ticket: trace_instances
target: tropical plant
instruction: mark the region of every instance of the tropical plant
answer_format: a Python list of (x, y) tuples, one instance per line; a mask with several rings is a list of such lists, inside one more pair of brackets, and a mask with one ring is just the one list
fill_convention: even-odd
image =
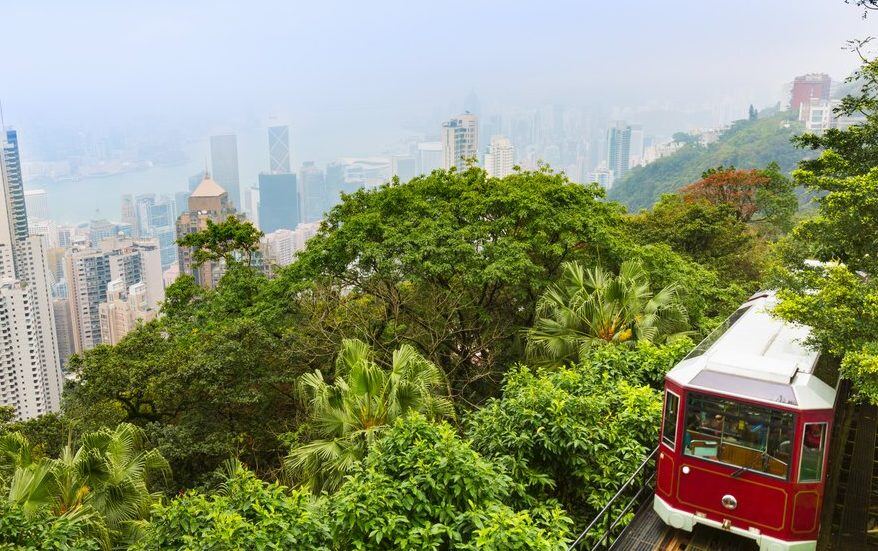
[(599, 266), (589, 270), (574, 262), (562, 265), (562, 277), (547, 289), (537, 302), (537, 318), (533, 327), (527, 331), (527, 351), (530, 358), (547, 363), (576, 363), (593, 345), (605, 343), (633, 343), (637, 341), (661, 342), (687, 333), (687, 312), (679, 301), (676, 284), (671, 284), (654, 293), (651, 289), (648, 276), (639, 260), (623, 261), (617, 276)]
[(112, 430), (104, 429), (83, 435), (80, 446), (75, 449), (69, 442), (58, 459), (44, 458), (34, 460), (31, 445), (22, 434), (12, 433), (0, 437), (0, 453), (13, 464), (14, 470), (9, 486), (7, 501), (14, 504), (27, 513), (34, 513), (47, 508), (57, 515), (86, 522), (91, 532), (105, 540), (128, 541), (133, 534), (133, 521), (147, 517), (152, 503), (159, 497), (149, 491), (147, 483), (150, 473), (168, 473), (168, 464), (157, 450), (144, 450), (141, 430), (130, 424), (121, 424)]
[(453, 406), (447, 397), (447, 387), (440, 369), (422, 357), (411, 345), (403, 345), (393, 353), (389, 369), (385, 369), (375, 361), (373, 352), (368, 345), (358, 339), (345, 339), (337, 358), (334, 383), (327, 382), (319, 370), (302, 376), (302, 387), (310, 399), (312, 428), (320, 438), (294, 447), (286, 460), (287, 469), (300, 482), (315, 491), (336, 489), (344, 477), (366, 454), (369, 448), (394, 420), (412, 411), (423, 413), (429, 420), (453, 416)]

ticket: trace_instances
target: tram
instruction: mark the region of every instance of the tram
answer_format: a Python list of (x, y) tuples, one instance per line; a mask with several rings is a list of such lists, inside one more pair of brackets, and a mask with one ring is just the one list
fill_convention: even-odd
[(663, 521), (674, 528), (691, 531), (697, 523), (722, 529), (756, 541), (761, 551), (803, 551), (816, 549), (836, 390), (818, 377), (818, 353), (804, 344), (810, 329), (781, 321), (769, 313), (777, 301), (773, 292), (755, 294), (667, 374), (653, 508)]

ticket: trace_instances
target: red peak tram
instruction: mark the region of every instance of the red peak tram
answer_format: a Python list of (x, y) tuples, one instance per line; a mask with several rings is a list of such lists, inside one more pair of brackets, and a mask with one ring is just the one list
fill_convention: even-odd
[(818, 354), (802, 343), (810, 331), (805, 327), (792, 325), (772, 317), (770, 311), (776, 302), (773, 292), (753, 296), (666, 375), (654, 510), (667, 525), (690, 532), (696, 523), (723, 529), (757, 541), (761, 551), (813, 550), (816, 546), (836, 391), (816, 376)]

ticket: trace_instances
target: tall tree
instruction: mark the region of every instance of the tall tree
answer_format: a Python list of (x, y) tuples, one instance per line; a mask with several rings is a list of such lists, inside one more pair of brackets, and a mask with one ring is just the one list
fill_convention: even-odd
[(224, 260), (229, 266), (239, 260), (239, 256), (246, 260), (246, 265), (251, 265), (253, 254), (258, 250), (260, 239), (264, 234), (251, 223), (236, 216), (231, 216), (218, 223), (208, 220), (207, 226), (204, 230), (186, 235), (178, 239), (178, 244), (184, 247), (190, 247), (194, 249), (193, 258), (198, 265), (205, 262)]
[(362, 340), (344, 340), (338, 356), (334, 383), (328, 383), (320, 371), (302, 376), (302, 383), (311, 403), (311, 424), (320, 438), (294, 447), (287, 460), (288, 467), (294, 476), (315, 491), (336, 489), (350, 470), (361, 460), (380, 435), (399, 417), (413, 411), (420, 412), (431, 420), (454, 416), (441, 370), (418, 354), (412, 346), (404, 345), (394, 352), (389, 370), (375, 362), (372, 350)]

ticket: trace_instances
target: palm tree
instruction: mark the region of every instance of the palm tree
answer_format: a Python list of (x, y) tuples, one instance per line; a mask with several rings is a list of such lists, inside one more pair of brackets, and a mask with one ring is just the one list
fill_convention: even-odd
[(312, 426), (320, 438), (294, 447), (284, 463), (291, 475), (313, 491), (334, 490), (340, 485), (346, 473), (364, 457), (372, 444), (395, 419), (412, 411), (420, 412), (430, 419), (453, 417), (453, 408), (449, 399), (439, 394), (444, 385), (444, 376), (438, 367), (424, 358), (411, 346), (403, 345), (393, 353), (389, 371), (374, 361), (374, 354), (367, 344), (357, 339), (344, 339), (337, 359), (334, 383), (327, 382), (320, 371), (303, 375), (301, 384), (310, 401)]
[(158, 450), (144, 450), (142, 430), (125, 422), (112, 430), (104, 429), (83, 435), (80, 446), (74, 450), (71, 442), (66, 446), (58, 459), (42, 458), (33, 461), (32, 446), (23, 435), (15, 433), (0, 438), (0, 454), (10, 460), (14, 468), (7, 499), (19, 505), (27, 512), (47, 507), (57, 515), (86, 522), (93, 533), (106, 544), (109, 539), (127, 541), (136, 520), (148, 517), (150, 506), (159, 496), (148, 491), (147, 480), (151, 473), (167, 474), (170, 466)]
[(527, 331), (527, 352), (529, 357), (547, 363), (576, 363), (589, 348), (598, 344), (613, 343), (631, 343), (639, 341), (661, 342), (686, 333), (688, 318), (685, 308), (679, 301), (676, 285), (672, 284), (654, 293), (651, 290), (648, 276), (639, 260), (630, 260), (622, 263), (617, 276), (598, 266), (592, 269), (585, 269), (575, 261), (562, 264), (562, 277), (549, 287), (537, 302), (537, 319), (533, 327)]

